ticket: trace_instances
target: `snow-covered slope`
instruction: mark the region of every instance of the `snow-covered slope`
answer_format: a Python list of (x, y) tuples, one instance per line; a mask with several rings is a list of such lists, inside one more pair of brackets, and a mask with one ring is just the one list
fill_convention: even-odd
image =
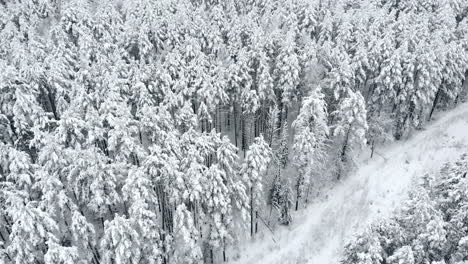
[(406, 196), (412, 180), (416, 180), (421, 176), (439, 169), (444, 163), (455, 160), (463, 153), (468, 151), (468, 104), (463, 104), (455, 109), (440, 116), (434, 123), (426, 125), (426, 130), (414, 133), (413, 137), (405, 141), (399, 141), (384, 149), (378, 150), (373, 159), (362, 161), (357, 171), (329, 192), (327, 198), (322, 202), (310, 205), (308, 209), (295, 217), (295, 224), (291, 227), (277, 230), (274, 235), (275, 243), (269, 234), (265, 234), (263, 239), (245, 244), (240, 250), (240, 258), (233, 263), (251, 264), (296, 263), (321, 264), (338, 263), (344, 244), (351, 236), (355, 232), (365, 227), (369, 221), (378, 217), (387, 216)]

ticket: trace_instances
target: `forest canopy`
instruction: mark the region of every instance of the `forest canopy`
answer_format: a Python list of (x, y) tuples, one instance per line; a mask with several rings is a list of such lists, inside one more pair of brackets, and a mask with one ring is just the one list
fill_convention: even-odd
[(434, 112), (452, 107), (465, 99), (464, 82), (468, 75), (468, 2), (463, 0), (153, 0), (0, 0), (0, 263), (216, 263), (231, 257), (239, 240), (255, 236), (264, 220), (274, 210), (277, 223), (287, 225), (292, 221), (290, 211), (305, 205), (324, 182), (334, 182), (343, 178), (353, 169), (359, 150), (366, 146), (375, 147), (389, 140), (400, 140), (432, 118)]

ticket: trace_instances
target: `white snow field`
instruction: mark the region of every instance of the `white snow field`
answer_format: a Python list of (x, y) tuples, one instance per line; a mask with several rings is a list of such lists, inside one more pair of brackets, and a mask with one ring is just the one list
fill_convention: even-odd
[(388, 216), (405, 198), (412, 181), (427, 173), (437, 171), (444, 163), (455, 160), (463, 153), (468, 151), (468, 104), (465, 103), (450, 111), (443, 113), (434, 121), (426, 126), (424, 130), (415, 132), (408, 140), (396, 142), (385, 148), (376, 151), (382, 155), (374, 155), (373, 159), (364, 160), (360, 163), (357, 171), (328, 192), (327, 198), (310, 206), (298, 215), (294, 215), (294, 222), (293, 226), (276, 230), (274, 236), (276, 243), (271, 239), (271, 234), (265, 233), (263, 238), (256, 241), (245, 243), (240, 248), (240, 258), (232, 262), (242, 264), (270, 264), (281, 263), (333, 264), (338, 263), (345, 243), (355, 232), (364, 228), (372, 219)]

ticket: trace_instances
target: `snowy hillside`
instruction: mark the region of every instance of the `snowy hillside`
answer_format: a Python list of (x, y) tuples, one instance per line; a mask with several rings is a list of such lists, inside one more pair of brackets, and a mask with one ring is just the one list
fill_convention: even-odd
[(333, 264), (339, 262), (339, 258), (345, 242), (352, 234), (361, 229), (372, 219), (388, 215), (406, 196), (406, 192), (412, 181), (427, 173), (437, 171), (444, 163), (456, 160), (460, 155), (468, 150), (468, 104), (465, 103), (453, 110), (442, 115), (423, 131), (415, 133), (409, 140), (396, 142), (384, 150), (378, 150), (379, 155), (370, 160), (365, 160), (360, 163), (359, 170), (330, 191), (324, 201), (311, 205), (304, 214), (296, 217), (303, 219), (292, 227), (279, 230), (274, 234), (276, 243), (271, 238), (270, 234), (266, 234), (263, 240), (246, 244), (242, 250), (242, 257), (233, 263), (245, 264), (252, 263), (260, 263), (264, 264), (283, 263)]

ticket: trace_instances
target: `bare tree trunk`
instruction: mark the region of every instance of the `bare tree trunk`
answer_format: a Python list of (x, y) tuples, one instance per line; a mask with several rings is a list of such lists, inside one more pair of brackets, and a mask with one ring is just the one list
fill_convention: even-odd
[(253, 187), (251, 187), (250, 190), (251, 197), (250, 198), (250, 207), (251, 223), (251, 236), (253, 239), (254, 235), (254, 213), (253, 215), (254, 210), (253, 193)]
[(12, 260), (8, 253), (7, 253), (5, 249), (6, 249), (4, 245), (2, 243), (1, 247), (4, 249), (4, 253), (5, 255), (8, 259), (10, 262)]
[(98, 252), (95, 248), (95, 247), (92, 246), (90, 242), (88, 242), (88, 247), (91, 251), (93, 255), (94, 262), (98, 264), (100, 263), (100, 256)]
[(375, 148), (375, 139), (372, 139), (371, 150), (371, 156), (369, 157), (373, 158), (373, 156)]
[(344, 162), (346, 161), (346, 154), (348, 146), (349, 136), (351, 128), (349, 128), (346, 134), (345, 140), (343, 144), (341, 155), (341, 161)]
[(229, 109), (226, 114), (225, 123), (225, 125), (228, 131), (230, 130), (230, 125), (231, 121), (230, 123), (231, 115)]
[(6, 243), (6, 241), (5, 237), (4, 237), (2, 232), (1, 231), (0, 229), (0, 237), (3, 241), (4, 242)]
[[(55, 120), (59, 120), (58, 112), (57, 112), (54, 95), (49, 86), (45, 80), (42, 80), (41, 83), (42, 90), (47, 99), (48, 104), (53, 115)], [(46, 111), (49, 110), (48, 108)]]
[(433, 103), (429, 116), (428, 121), (430, 121), (433, 115), (434, 110), (435, 110), (439, 100), (441, 89), (439, 88), (437, 92), (434, 100)]
[(305, 203), (308, 204), (309, 200), (308, 200), (310, 189), (310, 184), (308, 184), (307, 189)]
[(224, 244), (223, 249), (223, 262), (227, 262), (226, 250), (226, 246)]
[(283, 103), (280, 102), (279, 104), (278, 111), (278, 123), (277, 125), (278, 135), (282, 134), (281, 133), (282, 122), (283, 112)]
[(220, 134), (222, 131), (222, 123), (221, 125), (222, 115), (220, 110), (220, 106), (217, 106), (217, 107), (216, 119), (217, 129)]
[[(341, 162), (344, 163), (345, 163), (347, 159), (346, 156), (347, 151), (349, 142), (349, 136), (351, 128), (351, 126), (350, 126), (346, 134), (345, 141), (344, 141), (341, 153)], [(340, 170), (337, 176), (337, 180), (340, 180), (342, 172), (341, 170)]]
[(233, 115), (234, 121), (233, 119), (234, 125), (234, 134), (235, 142), (235, 146), (238, 147), (238, 137), (237, 120), (237, 109), (236, 104), (234, 101)]
[(241, 141), (244, 158), (245, 158), (245, 154), (247, 147), (246, 136), (246, 132), (245, 115), (242, 115), (241, 120)]
[(258, 233), (258, 211), (255, 211), (256, 218), (255, 219), (255, 233)]
[(298, 211), (299, 202), (300, 196), (301, 198), (300, 193), (300, 187), (298, 182), (296, 189), (296, 200), (295, 207), (295, 211)]

